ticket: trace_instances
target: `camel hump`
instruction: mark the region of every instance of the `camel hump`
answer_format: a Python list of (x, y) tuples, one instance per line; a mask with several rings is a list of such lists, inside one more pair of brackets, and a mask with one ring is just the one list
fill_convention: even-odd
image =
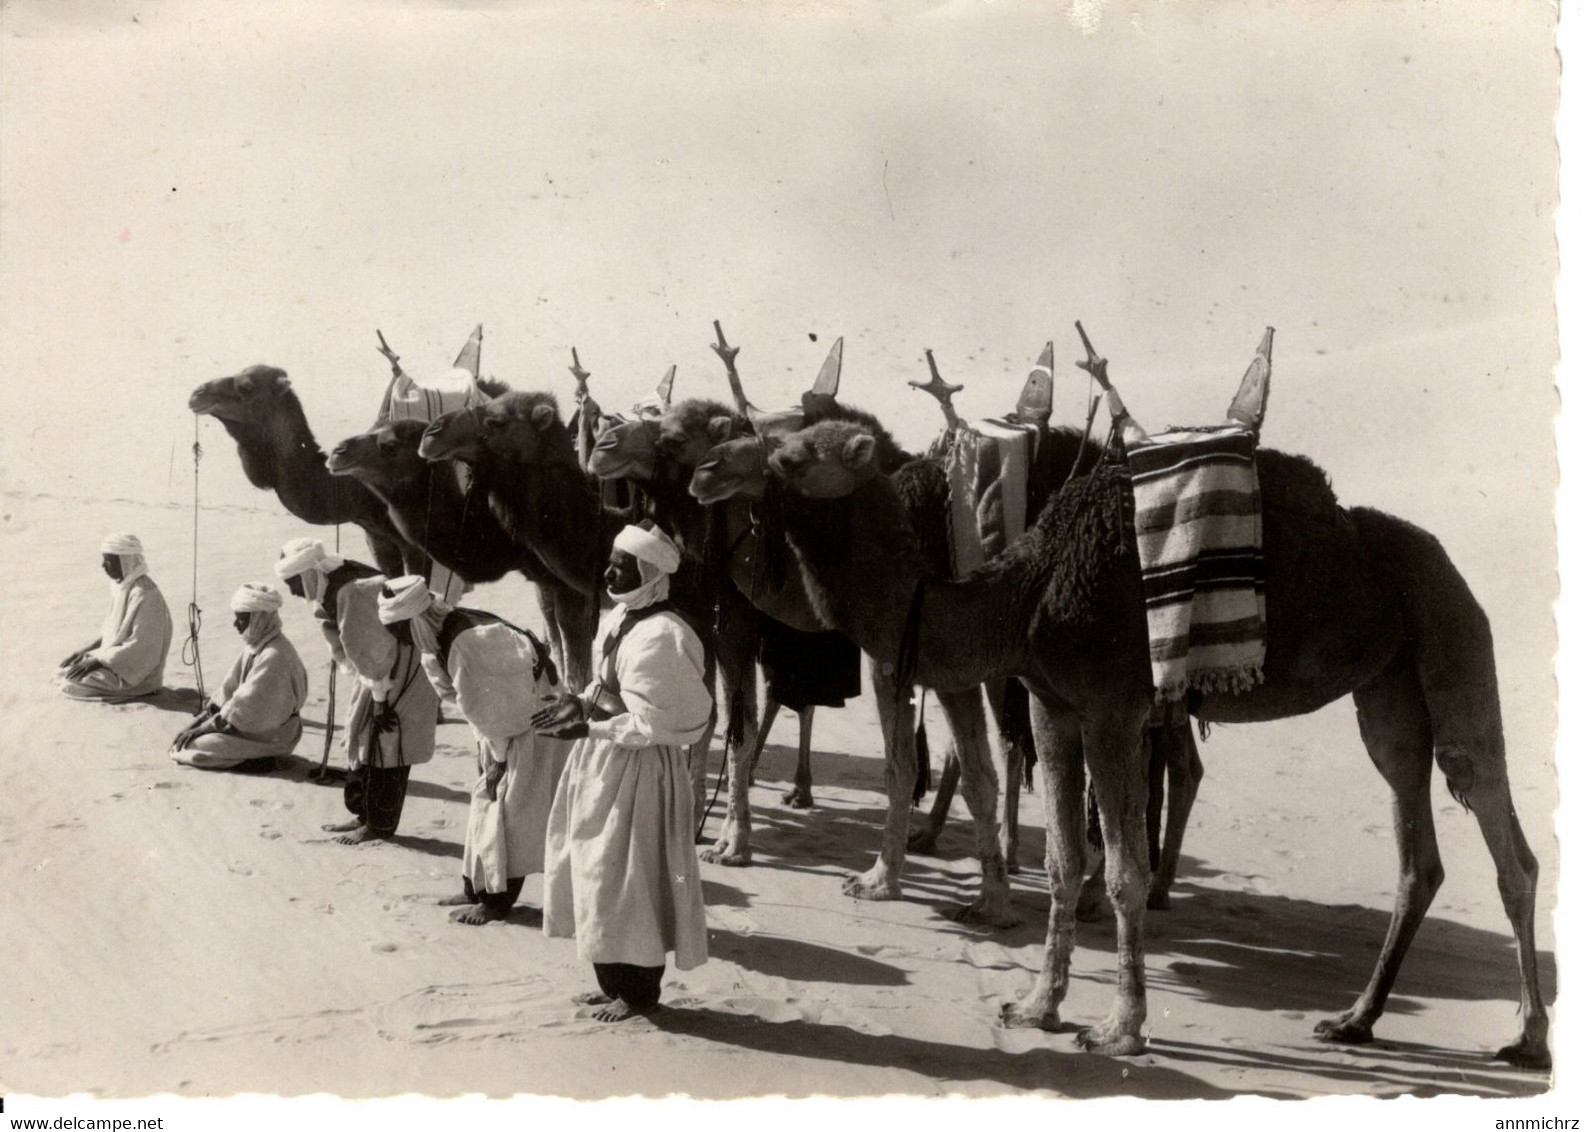
[(1334, 522), (1339, 520), (1339, 501), (1327, 475), (1322, 468), (1306, 457), (1259, 447), (1256, 454), (1259, 486), (1265, 508), (1274, 507), (1292, 512), (1314, 515), (1323, 520)]

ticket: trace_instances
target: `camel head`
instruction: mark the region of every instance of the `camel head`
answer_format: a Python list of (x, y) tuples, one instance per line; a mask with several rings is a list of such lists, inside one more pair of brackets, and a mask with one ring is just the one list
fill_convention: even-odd
[(687, 476), (693, 473), (712, 448), (748, 430), (748, 422), (734, 415), (726, 405), (716, 401), (692, 398), (668, 409), (661, 417), (656, 443), (656, 452), (659, 463)]
[(755, 436), (740, 436), (719, 443), (707, 451), (695, 468), (689, 486), (690, 494), (703, 504), (707, 505), (736, 497), (760, 499), (765, 495), (768, 485), (767, 462), (762, 439)]
[(637, 418), (603, 415), (601, 428), (596, 433), (587, 466), (588, 473), (605, 480), (628, 478), (643, 482), (654, 480), (656, 473), (656, 442), (659, 430), (659, 417), (648, 415)]
[(421, 438), (427, 427), (425, 421), (403, 420), (384, 425), (371, 431), (348, 438), (335, 447), (328, 458), (327, 467), (331, 475), (352, 476), (363, 482), (393, 485), (412, 481), (425, 471), (427, 463), (418, 453)]
[(809, 498), (826, 499), (839, 498), (853, 493), (862, 481), (881, 474), (876, 462), (878, 438), (861, 424), (848, 421), (825, 421), (800, 430), (787, 437), (768, 460), (771, 474), (795, 493)]
[(509, 464), (534, 464), (563, 460), (577, 464), (572, 442), (560, 417), (553, 394), (539, 392), (509, 392), (480, 406), (440, 416), (426, 429), (419, 453), (428, 460), (455, 459), (471, 464), (488, 455)]
[(193, 413), (212, 415), (224, 421), (250, 423), (262, 421), (274, 411), (283, 397), (291, 395), (291, 387), (286, 372), (276, 366), (254, 365), (232, 376), (215, 379), (199, 385), (189, 396), (189, 408)]

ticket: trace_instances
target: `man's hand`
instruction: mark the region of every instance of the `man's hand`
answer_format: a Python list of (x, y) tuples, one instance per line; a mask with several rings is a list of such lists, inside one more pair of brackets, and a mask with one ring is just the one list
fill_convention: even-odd
[(565, 692), (560, 695), (556, 703), (535, 713), (531, 720), (532, 726), (538, 733), (554, 734), (558, 728), (576, 723), (584, 724), (585, 712), (583, 702), (573, 695)]
[(84, 659), (87, 653), (91, 650), (92, 646), (85, 646), (84, 648), (74, 651), (61, 661), (59, 667), (65, 669), (72, 667)]
[(506, 771), (506, 763), (490, 759), (485, 775), (485, 791), (488, 799), (495, 802), (498, 795), (498, 786)]
[(575, 740), (585, 738), (589, 733), (589, 724), (583, 720), (567, 723), (563, 723), (541, 733), (553, 738), (561, 740)]
[(89, 657), (83, 657), (66, 669), (65, 675), (68, 679), (79, 681), (89, 673), (106, 667), (103, 663), (96, 659)]
[(399, 723), (398, 713), (388, 704), (384, 703), (375, 704), (373, 712), (373, 726), (378, 733), (387, 733), (397, 728)]

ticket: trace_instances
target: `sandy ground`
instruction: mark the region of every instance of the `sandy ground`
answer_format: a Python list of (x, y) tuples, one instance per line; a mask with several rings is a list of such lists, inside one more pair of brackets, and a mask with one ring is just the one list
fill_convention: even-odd
[[(432, 902), (454, 891), (473, 755), (462, 723), (443, 725), (393, 843), (341, 848), (318, 831), (342, 812), (338, 789), (306, 781), (323, 739), (327, 660), (301, 606), (286, 621), (311, 670), (310, 728), (294, 766), (261, 776), (178, 769), (164, 753), (192, 701), (194, 673), (174, 656), (158, 702), (113, 708), (65, 702), (48, 685), (55, 661), (93, 635), (107, 598), (93, 549), (106, 530), (137, 530), (177, 617), (196, 593), (206, 680), (218, 683), (235, 649), (225, 598), (304, 528), (246, 482), (225, 433), (184, 410), (194, 385), (259, 361), (285, 366), (325, 447), (367, 425), (388, 373), (372, 346), (379, 326), (418, 375), (441, 371), (480, 320), (489, 374), (569, 399), (568, 346), (578, 346), (604, 404), (624, 408), (678, 362), (678, 395), (724, 395), (709, 324), (722, 318), (758, 404), (788, 403), (845, 334), (844, 398), (876, 412), (916, 450), (934, 435), (937, 408), (905, 387), (932, 346), (968, 417), (1006, 411), (1045, 338), (1067, 374), (1080, 317), (1149, 427), (1208, 420), (1224, 406), (1265, 324), (1279, 329), (1266, 442), (1317, 459), (1345, 502), (1389, 509), (1438, 535), (1492, 617), (1517, 810), (1542, 867), (1538, 925), (1547, 996), (1555, 998), (1558, 882), (1555, 671), (1556, 60), (1551, 7), (1450, 0), (1418, 5), (787, 5), (773, 16), (705, 0), (629, 9), (568, 5), (12, 3), (0, 9), (0, 644), (0, 1095), (613, 1094), (1224, 1098), (1348, 1093), (1526, 1097), (1553, 1083), (1485, 1059), (1516, 1027), (1514, 955), (1477, 826), (1435, 786), (1446, 877), (1370, 1047), (1317, 1045), (1313, 1022), (1348, 1007), (1367, 979), (1388, 920), (1396, 874), (1388, 792), (1363, 754), (1349, 702), (1276, 725), (1215, 729), (1173, 910), (1149, 915), (1149, 1052), (1131, 1060), (1080, 1055), (1070, 1036), (1000, 1031), (993, 1018), (1038, 969), (1044, 913), (1039, 800), (1024, 795), (1018, 928), (964, 929), (942, 914), (976, 889), (963, 809), (937, 857), (910, 859), (904, 901), (872, 905), (841, 896), (840, 877), (871, 863), (882, 808), (880, 742), (869, 701), (817, 716), (814, 811), (782, 808), (794, 720), (780, 720), (755, 793), (754, 868), (703, 867), (713, 959), (667, 982), (668, 1011), (615, 1029), (580, 1018), (567, 999), (589, 981), (567, 941), (545, 940), (529, 906), (504, 925), (456, 928)], [(1082, 929), (1066, 1023), (1092, 1022), (1107, 1010), (1115, 967), (1110, 927)], [(510, 581), (480, 589), (475, 603), (535, 624), (529, 586)], [(1082, 387), (1061, 381), (1055, 420), (1080, 423)], [(190, 443), (203, 441), (196, 549)]]
[[(1132, 1060), (1080, 1055), (1069, 1036), (1002, 1031), (993, 1023), (998, 1004), (1026, 988), (1039, 962), (1046, 894), (1030, 866), (1016, 881), (1021, 926), (1000, 932), (960, 928), (941, 913), (975, 893), (975, 865), (964, 821), (945, 837), (942, 857), (911, 859), (903, 902), (871, 904), (843, 898), (838, 880), (870, 862), (881, 812), (879, 739), (870, 703), (818, 714), (815, 810), (791, 813), (777, 799), (792, 766), (792, 717), (781, 721), (753, 799), (758, 864), (746, 870), (703, 865), (713, 957), (704, 968), (668, 977), (669, 1011), (617, 1029), (581, 1019), (568, 999), (590, 980), (568, 942), (545, 939), (529, 906), (506, 923), (474, 929), (450, 925), (432, 901), (454, 890), (473, 754), (462, 723), (442, 727), (435, 760), (416, 771), (400, 836), (387, 845), (338, 847), (317, 829), (341, 812), (339, 790), (306, 781), (322, 732), (307, 733), (294, 766), (261, 776), (178, 769), (164, 754), (192, 693), (176, 690), (152, 704), (107, 707), (66, 702), (49, 692), (45, 663), (73, 647), (105, 592), (81, 550), (92, 532), (111, 525), (138, 528), (178, 611), (185, 587), (179, 549), (190, 538), (192, 514), (180, 507), (7, 495), (9, 529), (49, 551), (5, 563), (5, 637), (29, 647), (7, 653), (0, 884), (8, 894), (10, 977), (0, 982), (5, 1090), (39, 1094), (420, 1093), (689, 1094), (694, 1096), (920, 1094), (1195, 1097), (1344, 1093), (1522, 1095), (1545, 1089), (1548, 1079), (1485, 1061), (1514, 1025), (1513, 951), (1476, 826), (1442, 793), (1436, 799), (1448, 876), (1370, 1047), (1330, 1048), (1309, 1039), (1312, 1022), (1348, 1004), (1370, 969), (1391, 908), (1394, 862), (1386, 792), (1366, 761), (1344, 704), (1289, 723), (1218, 731), (1204, 746), (1208, 769), (1173, 910), (1150, 915), (1150, 1052)], [(204, 578), (253, 576), (297, 525), (270, 507), (203, 509), (199, 534)], [(1554, 847), (1539, 819), (1552, 808), (1547, 760), (1515, 759), (1518, 807), (1543, 861), (1541, 947), (1551, 997)], [(1095, 1019), (1106, 1010), (1113, 979), (1112, 927), (1083, 928), (1066, 1021)], [(288, 632), (312, 663), (311, 721), (324, 719), (325, 658), (304, 610), (289, 608)], [(220, 601), (211, 600), (202, 645), (207, 678), (216, 681), (231, 653)], [(508, 583), (482, 589), (479, 602), (524, 615), (528, 587)], [(1021, 804), (1028, 867), (1043, 841), (1037, 797)], [(174, 657), (170, 684), (191, 683)]]

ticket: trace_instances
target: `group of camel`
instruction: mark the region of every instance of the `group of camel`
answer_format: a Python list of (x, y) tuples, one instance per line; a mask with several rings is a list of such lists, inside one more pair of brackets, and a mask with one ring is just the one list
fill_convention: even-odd
[[(216, 417), (237, 443), (247, 477), (307, 523), (360, 525), (383, 572), (424, 572), (431, 558), (477, 584), (517, 571), (535, 583), (551, 643), (570, 686), (584, 686), (601, 596), (600, 570), (618, 530), (642, 511), (670, 533), (685, 552), (673, 599), (710, 642), (721, 684), (728, 805), (718, 838), (700, 852), (709, 863), (752, 863), (749, 789), (766, 728), (757, 726), (758, 619), (770, 617), (800, 631), (839, 630), (867, 653), (883, 736), (886, 808), (881, 849), (874, 867), (844, 884), (859, 899), (898, 899), (907, 849), (930, 850), (958, 784), (972, 817), (982, 887), (958, 918), (999, 926), (1012, 923), (1008, 874), (1017, 861), (1016, 796), (1026, 758), (1041, 768), (1050, 908), (1042, 967), (1030, 994), (1001, 1008), (1005, 1026), (1058, 1029), (1088, 858), (1088, 798), (1094, 800), (1119, 956), (1112, 1011), (1076, 1039), (1088, 1051), (1129, 1056), (1145, 1048), (1144, 910), (1165, 906), (1200, 769), (1188, 723), (1156, 723), (1127, 476), (1120, 460), (1075, 429), (1051, 427), (1023, 394), (1021, 416), (1038, 430), (1026, 534), (978, 570), (954, 577), (943, 461), (905, 452), (874, 416), (838, 401), (836, 365), (787, 413), (762, 413), (743, 394), (735, 354), (720, 332), (713, 348), (726, 367), (734, 403), (663, 397), (627, 416), (603, 416), (585, 396), (568, 422), (551, 394), (483, 385), (491, 400), (429, 422), (385, 422), (322, 453), (284, 371), (261, 365), (199, 386), (189, 408)], [(1370, 980), (1351, 1008), (1315, 1027), (1325, 1041), (1368, 1042), (1418, 927), (1443, 879), (1429, 795), (1434, 766), (1480, 823), (1516, 943), (1521, 982), (1522, 1032), (1494, 1056), (1522, 1067), (1551, 1064), (1533, 935), (1537, 866), (1512, 808), (1489, 621), (1434, 536), (1376, 509), (1341, 507), (1321, 470), (1303, 458), (1259, 448), (1268, 640), (1262, 682), (1244, 693), (1204, 693), (1192, 706), (1199, 721), (1238, 723), (1298, 716), (1351, 693), (1369, 758), (1393, 790), (1399, 878), (1394, 914)], [(911, 837), (918, 688), (935, 692), (954, 737), (930, 823)], [(1171, 806), (1156, 870), (1150, 867), (1148, 764), (1155, 754), (1169, 762)], [(1003, 820), (982, 695), (992, 703), (1006, 768)], [(627, 481), (635, 502), (625, 511), (604, 505), (601, 479)], [(789, 803), (810, 804), (806, 750)], [(934, 372), (931, 391), (954, 423), (949, 392)]]

